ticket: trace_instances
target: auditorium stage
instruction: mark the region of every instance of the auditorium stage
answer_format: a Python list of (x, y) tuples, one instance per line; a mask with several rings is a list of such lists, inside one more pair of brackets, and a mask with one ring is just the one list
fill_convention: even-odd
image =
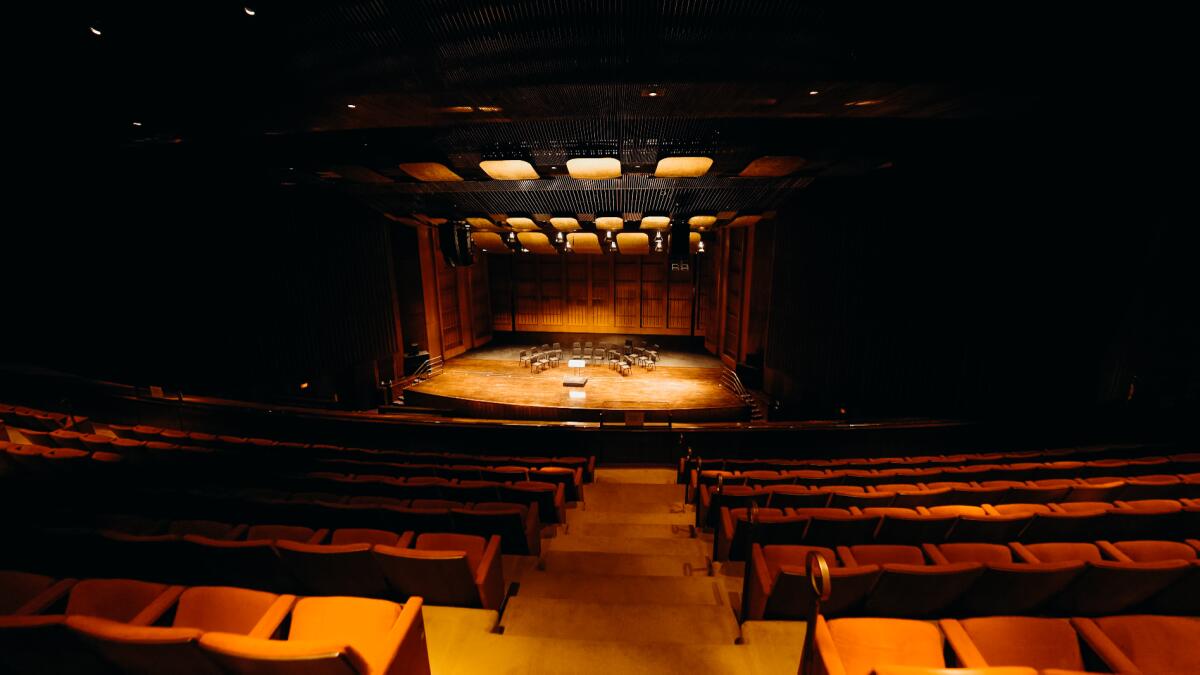
[(740, 398), (719, 385), (722, 368), (719, 360), (705, 354), (662, 352), (659, 366), (651, 371), (636, 366), (627, 377), (599, 363), (578, 370), (589, 379), (584, 387), (563, 387), (564, 376), (577, 374), (564, 364), (535, 374), (519, 363), (519, 347), (498, 346), (474, 350), (447, 361), (442, 374), (404, 390), (405, 404), (450, 410), (459, 416), (500, 419), (571, 421), (600, 421), (602, 414), (604, 423), (624, 423), (626, 412), (643, 413), (647, 423), (735, 421), (749, 419), (749, 410)]

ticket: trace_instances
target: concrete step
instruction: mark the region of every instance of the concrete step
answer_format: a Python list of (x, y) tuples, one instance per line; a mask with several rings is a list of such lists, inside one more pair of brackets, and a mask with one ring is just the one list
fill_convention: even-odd
[(649, 484), (672, 484), (676, 482), (677, 474), (675, 469), (659, 468), (599, 468), (595, 470), (594, 482), (600, 483)]
[(567, 533), (572, 536), (614, 537), (633, 538), (692, 538), (692, 527), (687, 524), (676, 525), (670, 524), (644, 524), (622, 523), (583, 522), (569, 526)]
[(501, 620), (505, 636), (541, 637), (629, 643), (652, 643), (732, 645), (740, 635), (734, 615), (728, 607), (719, 605), (696, 605), (678, 606), (647, 604), (623, 605), (580, 601), (572, 599), (526, 598), (519, 595), (510, 599)]
[(585, 502), (589, 508), (595, 505), (628, 504), (644, 505), (651, 504), (662, 504), (666, 505), (683, 502), (685, 495), (685, 486), (674, 484), (638, 484), (616, 483), (592, 483), (582, 486)]
[(583, 523), (630, 524), (645, 524), (690, 525), (695, 523), (695, 515), (689, 506), (687, 509), (674, 510), (666, 509), (655, 512), (627, 511), (613, 511), (578, 509), (568, 509), (566, 513), (566, 521), (573, 526)]
[(582, 574), (675, 577), (682, 576), (707, 576), (708, 560), (702, 555), (679, 556), (580, 551), (559, 551), (551, 550), (543, 553), (543, 570), (549, 572), (569, 572)]
[(707, 576), (645, 577), (537, 571), (526, 574), (519, 587), (518, 597), (566, 599), (615, 604), (719, 605), (728, 606), (727, 597), (719, 580)]
[(697, 539), (685, 538), (636, 538), (601, 536), (586, 536), (573, 533), (544, 541), (544, 551), (580, 551), (642, 554), (647, 555), (690, 556), (703, 557), (710, 549)]

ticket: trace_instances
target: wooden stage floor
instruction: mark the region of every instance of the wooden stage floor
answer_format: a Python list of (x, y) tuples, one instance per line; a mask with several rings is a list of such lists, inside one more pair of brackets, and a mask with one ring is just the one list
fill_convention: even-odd
[(593, 365), (577, 370), (590, 379), (584, 387), (563, 387), (563, 377), (577, 373), (564, 365), (534, 374), (514, 359), (472, 358), (469, 354), (446, 361), (442, 375), (404, 390), (405, 401), (410, 404), (448, 409), (465, 416), (491, 418), (596, 421), (602, 412), (606, 423), (623, 423), (626, 411), (644, 412), (646, 422), (678, 421), (682, 422), (739, 420), (748, 418), (748, 409), (738, 397), (719, 385), (721, 368), (659, 366), (653, 371), (635, 367), (630, 375), (624, 376), (606, 366)]

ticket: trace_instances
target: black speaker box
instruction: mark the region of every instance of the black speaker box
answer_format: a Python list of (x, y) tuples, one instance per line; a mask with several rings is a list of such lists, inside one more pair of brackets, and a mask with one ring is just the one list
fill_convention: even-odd
[(689, 241), (690, 230), (687, 221), (683, 219), (673, 219), (671, 225), (670, 248), (669, 257), (671, 262), (688, 262), (690, 259), (690, 239)]

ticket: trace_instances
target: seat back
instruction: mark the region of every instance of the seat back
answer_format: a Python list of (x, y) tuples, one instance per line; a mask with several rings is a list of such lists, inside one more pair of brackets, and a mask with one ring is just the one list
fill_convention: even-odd
[(115, 665), (121, 672), (133, 675), (150, 675), (167, 672), (189, 675), (219, 675), (223, 672), (215, 662), (199, 648), (199, 639), (203, 631), (195, 628), (153, 627), (137, 626), (86, 616), (71, 616), (66, 619), (67, 626), (107, 661)]
[(371, 553), (371, 545), (366, 543), (335, 545), (307, 544), (289, 541), (277, 541), (276, 546), (278, 554), (289, 571), (300, 583), (300, 592), (316, 595), (367, 597), (384, 597), (387, 592), (387, 584)]
[(953, 606), (954, 615), (975, 616), (1023, 615), (1037, 613), (1049, 600), (1071, 584), (1085, 569), (1086, 563), (1078, 560), (1052, 563), (985, 563), (983, 572), (970, 588), (969, 592), (964, 593)]
[(188, 576), (194, 580), (195, 585), (230, 586), (277, 592), (288, 592), (294, 589), (295, 581), (283, 566), (270, 540), (225, 541), (187, 534), (183, 539), (186, 549), (186, 558), (189, 562)]
[(1043, 669), (1053, 668), (1080, 671), (1086, 670), (1077, 636), (1068, 619), (1002, 616), (968, 619), (959, 622), (970, 639), (978, 649), (987, 663), (1002, 665), (1020, 665)]
[(445, 605), (463, 607), (480, 607), (482, 603), (474, 576), (465, 551), (443, 551), (408, 549), (378, 545), (373, 548), (373, 555), (388, 584), (392, 596), (398, 599), (419, 596), (431, 605)]

